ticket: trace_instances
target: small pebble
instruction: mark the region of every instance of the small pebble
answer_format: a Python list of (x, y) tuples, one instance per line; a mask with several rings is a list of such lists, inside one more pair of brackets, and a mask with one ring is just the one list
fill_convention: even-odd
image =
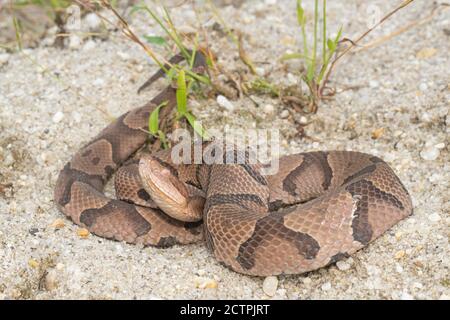
[(226, 97), (222, 95), (218, 95), (217, 98), (217, 103), (222, 107), (231, 112), (234, 111), (235, 107)]
[(126, 61), (130, 59), (130, 55), (128, 53), (120, 51), (118, 51), (117, 54), (123, 61)]
[(55, 113), (52, 119), (52, 120), (54, 123), (58, 123), (64, 118), (64, 114), (60, 111), (59, 111)]
[(403, 258), (405, 255), (405, 251), (403, 250), (398, 250), (400, 251), (396, 252), (395, 256), (394, 256), (396, 260)]
[(101, 24), (101, 20), (96, 13), (89, 13), (84, 17), (84, 21), (89, 31), (99, 31)]
[(330, 282), (328, 282), (324, 283), (321, 287), (321, 288), (323, 291), (327, 291), (331, 289), (331, 287), (332, 287)]
[(342, 261), (338, 261), (336, 264), (337, 268), (342, 271), (345, 271), (350, 269), (350, 264), (346, 263), (348, 262)]
[(372, 139), (376, 139), (380, 138), (383, 134), (385, 130), (385, 128), (383, 127), (379, 127), (381, 128), (378, 128), (372, 131)]
[(267, 277), (266, 277), (263, 283), (263, 290), (265, 294), (271, 297), (274, 296), (278, 286), (278, 281), (277, 277), (273, 276), (269, 276)]
[(80, 238), (85, 239), (90, 235), (88, 234), (90, 234), (88, 230), (84, 228), (81, 228), (77, 230), (77, 234)]
[(84, 44), (82, 49), (85, 51), (89, 51), (95, 48), (96, 46), (96, 45), (95, 41), (91, 40), (89, 40)]
[(424, 148), (420, 153), (420, 155), (424, 160), (431, 161), (436, 160), (439, 156), (440, 152), (438, 148), (434, 147), (426, 147), (428, 148)]
[(202, 276), (204, 276), (206, 273), (206, 271), (202, 269), (200, 269), (197, 271), (197, 275)]
[(272, 114), (274, 112), (275, 108), (273, 105), (269, 104), (265, 105), (264, 105), (263, 109), (264, 113), (268, 114)]
[(401, 300), (412, 300), (414, 299), (413, 296), (409, 294), (409, 293), (405, 291), (405, 292), (402, 293), (400, 297)]
[(256, 73), (260, 76), (264, 76), (265, 72), (265, 69), (261, 67), (256, 67), (255, 69)]
[(372, 88), (376, 88), (379, 87), (379, 82), (375, 80), (370, 80), (369, 82), (369, 86)]
[(98, 78), (93, 81), (93, 85), (97, 86), (98, 87), (103, 87), (105, 83), (105, 82), (102, 78)]
[(195, 283), (196, 287), (196, 288), (203, 289), (216, 289), (218, 286), (218, 284), (216, 280), (207, 278), (197, 278)]
[(10, 54), (6, 53), (1, 53), (0, 56), (0, 66), (8, 62), (9, 58), (10, 58)]
[(74, 34), (72, 34), (69, 38), (69, 48), (74, 49), (79, 49), (82, 43), (82, 39), (78, 36)]
[(309, 277), (306, 277), (302, 279), (302, 282), (306, 285), (310, 284), (312, 281)]
[(71, 115), (72, 115), (72, 117), (76, 123), (80, 123), (81, 122), (81, 118), (82, 118), (80, 113), (76, 111), (73, 111)]
[(292, 74), (290, 73), (287, 74), (287, 79), (290, 84), (296, 84), (298, 82), (298, 78)]
[(439, 214), (438, 213), (434, 213), (430, 215), (429, 214), (428, 219), (433, 222), (437, 222), (441, 220), (441, 218)]
[(307, 124), (308, 122), (307, 118), (305, 116), (301, 116), (299, 122), (301, 124)]
[(280, 118), (284, 119), (288, 117), (289, 115), (289, 111), (287, 110), (283, 110), (280, 114)]
[(57, 275), (55, 270), (49, 270), (45, 278), (45, 287), (47, 291), (50, 291), (57, 288)]
[(57, 219), (51, 224), (51, 228), (52, 227), (56, 229), (60, 229), (64, 227), (65, 225), (65, 223), (63, 219)]
[(426, 83), (422, 83), (419, 85), (419, 89), (422, 91), (426, 91), (428, 89), (428, 85)]

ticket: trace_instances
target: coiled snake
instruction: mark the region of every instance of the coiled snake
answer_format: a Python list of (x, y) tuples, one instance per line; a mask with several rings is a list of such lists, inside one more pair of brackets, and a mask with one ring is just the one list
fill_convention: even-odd
[[(237, 272), (259, 276), (302, 273), (328, 265), (348, 256), (375, 239), (396, 223), (412, 213), (412, 203), (408, 192), (389, 166), (378, 157), (351, 151), (324, 151), (295, 154), (280, 158), (279, 171), (275, 175), (265, 176), (261, 174), (259, 165), (242, 164), (174, 165), (165, 152), (143, 157), (140, 161), (129, 161), (117, 173), (115, 183), (119, 199), (110, 199), (102, 193), (108, 178), (148, 140), (148, 118), (153, 109), (165, 100), (169, 103), (161, 111), (161, 117), (165, 118), (176, 103), (176, 90), (169, 86), (148, 104), (128, 112), (109, 125), (76, 153), (59, 174), (55, 189), (55, 201), (61, 211), (79, 225), (99, 236), (126, 242), (163, 247), (194, 242), (204, 239), (218, 261)], [(189, 215), (182, 221), (178, 220), (184, 212)]]

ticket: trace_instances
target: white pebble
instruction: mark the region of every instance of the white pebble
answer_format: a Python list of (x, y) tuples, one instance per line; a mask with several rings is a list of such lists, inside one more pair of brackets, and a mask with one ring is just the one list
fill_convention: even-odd
[(435, 145), (435, 148), (440, 149), (441, 149), (445, 148), (445, 143), (439, 143)]
[(50, 270), (47, 274), (45, 278), (45, 287), (48, 291), (52, 290), (56, 288), (58, 284), (57, 281), (57, 274), (55, 270)]
[(79, 112), (75, 111), (73, 111), (71, 115), (72, 115), (72, 117), (76, 123), (80, 123), (81, 121), (81, 114)]
[(1, 55), (0, 53), (0, 65), (5, 64), (7, 61), (8, 63), (9, 57), (10, 59), (10, 54), (6, 53), (2, 53)]
[(15, 160), (14, 159), (11, 153), (8, 153), (6, 157), (3, 161), (3, 163), (5, 166), (9, 166), (13, 164)]
[(309, 277), (306, 277), (302, 279), (302, 282), (306, 285), (310, 284), (312, 281)]
[(428, 179), (431, 183), (435, 183), (441, 180), (442, 178), (442, 174), (440, 173), (433, 173), (432, 175), (428, 177)]
[(265, 105), (264, 105), (263, 109), (264, 113), (268, 114), (272, 114), (274, 112), (275, 108), (273, 105), (269, 104)]
[(98, 31), (101, 25), (101, 19), (94, 13), (89, 13), (85, 15), (84, 21), (89, 31)]
[(130, 55), (128, 53), (120, 51), (118, 51), (117, 54), (122, 60), (126, 61), (130, 59)]
[(85, 51), (89, 51), (95, 48), (96, 46), (96, 45), (95, 41), (91, 40), (89, 40), (84, 44), (83, 49)]
[(263, 290), (265, 294), (272, 297), (273, 296), (274, 296), (278, 286), (278, 281), (277, 277), (273, 276), (270, 276), (266, 277), (263, 283)]
[(327, 291), (331, 289), (331, 287), (332, 287), (330, 282), (328, 282), (324, 283), (321, 287), (321, 288), (323, 291)]
[(419, 89), (422, 91), (426, 91), (428, 89), (428, 85), (426, 83), (422, 83), (419, 85)]
[(379, 82), (375, 80), (370, 80), (369, 82), (369, 86), (372, 88), (377, 88), (379, 86)]
[(436, 160), (439, 156), (440, 152), (438, 148), (434, 147), (426, 147), (428, 148), (424, 148), (420, 153), (420, 156), (425, 160), (431, 161)]
[(202, 276), (204, 276), (206, 273), (206, 271), (202, 269), (200, 269), (197, 271), (197, 275)]
[(217, 98), (217, 103), (222, 107), (226, 109), (231, 112), (234, 111), (235, 107), (234, 106), (226, 97), (222, 95), (218, 95)]
[(52, 120), (54, 123), (58, 123), (64, 118), (64, 114), (60, 111), (59, 111), (55, 113), (52, 119)]
[(338, 261), (336, 264), (337, 268), (342, 271), (349, 270), (350, 268), (350, 264), (346, 263), (348, 262), (342, 261)]
[(103, 87), (105, 83), (105, 82), (102, 78), (98, 78), (93, 81), (93, 85), (97, 86), (98, 87)]
[(307, 124), (308, 121), (306, 117), (305, 116), (301, 116), (299, 121), (301, 125), (302, 124)]
[(439, 214), (438, 213), (434, 213), (430, 215), (429, 214), (428, 219), (433, 222), (436, 222), (440, 221), (441, 218)]
[(265, 72), (265, 69), (261, 67), (256, 67), (255, 69), (256, 73), (260, 76), (264, 76)]
[(298, 78), (292, 74), (290, 73), (287, 74), (287, 79), (290, 84), (296, 84), (298, 80)]
[(288, 110), (284, 110), (280, 113), (280, 117), (283, 119), (287, 118), (289, 116), (289, 112)]
[(432, 119), (432, 117), (430, 113), (426, 112), (424, 112), (423, 114), (422, 112), (421, 119), (424, 122), (430, 122)]
[(403, 300), (412, 300), (414, 299), (413, 296), (408, 293), (408, 292), (405, 291), (401, 294), (400, 299)]
[(69, 48), (73, 49), (77, 49), (81, 46), (82, 42), (82, 39), (78, 36), (74, 34), (72, 34), (69, 38)]

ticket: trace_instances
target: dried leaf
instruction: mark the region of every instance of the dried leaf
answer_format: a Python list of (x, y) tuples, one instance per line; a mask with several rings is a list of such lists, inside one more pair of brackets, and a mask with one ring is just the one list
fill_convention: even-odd
[(372, 139), (377, 139), (381, 137), (384, 133), (385, 129), (386, 128), (383, 127), (375, 129), (372, 133)]
[(437, 49), (436, 49), (432, 47), (427, 47), (420, 50), (416, 53), (416, 57), (419, 59), (425, 59), (429, 58), (433, 56), (437, 53)]

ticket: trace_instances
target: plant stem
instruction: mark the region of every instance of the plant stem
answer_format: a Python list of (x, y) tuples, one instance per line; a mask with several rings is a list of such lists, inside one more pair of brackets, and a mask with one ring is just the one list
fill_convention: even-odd
[[(305, 18), (303, 15), (303, 19), (301, 23), (300, 22), (302, 36), (303, 40), (303, 54), (304, 56), (308, 56), (309, 55), (308, 50), (307, 40), (306, 33)], [(298, 7), (301, 7), (301, 0), (298, 0), (297, 3), (297, 12), (299, 9)]]
[(323, 63), (325, 66), (327, 59), (326, 54), (327, 52), (326, 48), (327, 44), (326, 45), (327, 39), (326, 18), (326, 0), (323, 0), (323, 32), (322, 41), (323, 45), (322, 52)]
[(318, 6), (319, 0), (315, 0), (314, 22), (314, 37), (313, 44), (312, 63), (312, 71), (315, 76), (316, 57), (317, 55), (317, 41), (318, 21)]
[(331, 74), (338, 61), (352, 49), (366, 36), (376, 28), (388, 19), (397, 12), (412, 3), (415, 0), (404, 0), (403, 2), (383, 17), (373, 26), (361, 35), (355, 40), (350, 42), (349, 46), (343, 50), (343, 52), (336, 56), (331, 63), (326, 73), (320, 89), (318, 90), (321, 95), (325, 86), (328, 81)]

